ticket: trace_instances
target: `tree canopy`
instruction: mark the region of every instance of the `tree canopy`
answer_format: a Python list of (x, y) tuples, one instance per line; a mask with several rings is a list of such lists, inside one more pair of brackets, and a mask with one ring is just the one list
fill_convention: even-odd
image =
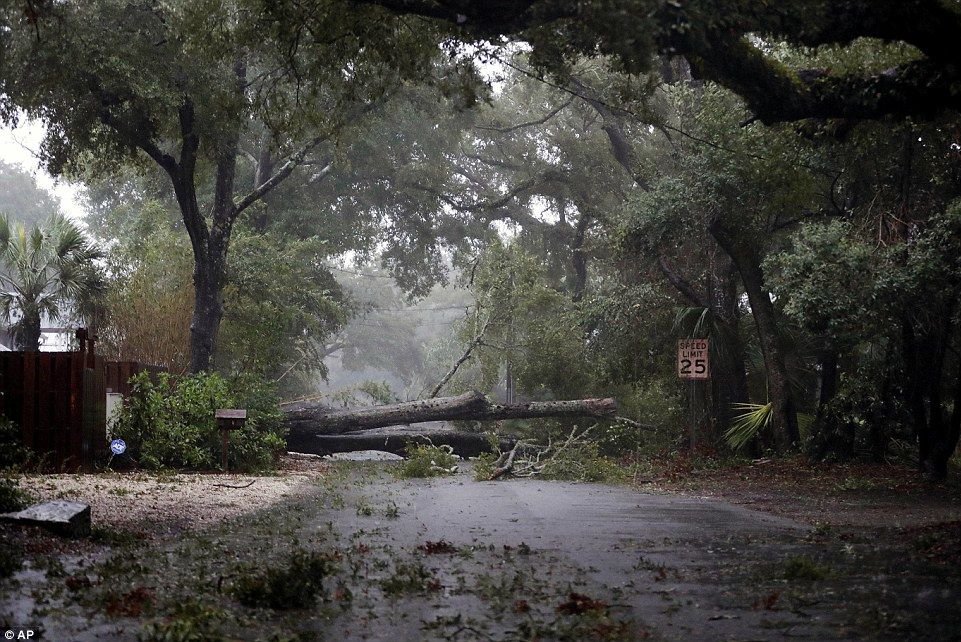
[[(615, 0), (588, 3), (567, 0), (355, 0), (357, 6), (376, 5), (400, 14), (415, 14), (449, 25), (452, 36), (473, 42), (495, 41), (510, 36), (530, 43), (534, 62), (542, 69), (562, 74), (578, 57), (607, 57), (617, 69), (632, 73), (649, 69), (655, 56), (685, 56), (697, 77), (716, 82), (741, 95), (756, 118), (766, 123), (812, 118), (871, 119), (889, 115), (927, 117), (960, 107), (961, 59), (955, 40), (961, 29), (961, 7), (953, 0), (913, 0), (902, 2), (874, 2), (870, 0), (787, 0), (775, 3), (758, 0), (663, 2), (656, 0)], [(881, 55), (869, 66), (856, 68), (795, 67), (778, 60), (777, 45), (783, 43), (795, 48), (849, 47), (864, 39), (893, 44), (901, 50), (903, 58), (888, 66)]]

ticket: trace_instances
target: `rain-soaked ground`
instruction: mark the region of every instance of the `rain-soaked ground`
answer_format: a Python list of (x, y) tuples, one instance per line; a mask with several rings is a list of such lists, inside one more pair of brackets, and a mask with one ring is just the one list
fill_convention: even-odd
[[(95, 556), (49, 558), (44, 569), (29, 569), (5, 584), (0, 616), (10, 628), (31, 628), (46, 640), (631, 640), (960, 639), (961, 586), (956, 569), (927, 566), (874, 539), (871, 532), (835, 534), (719, 501), (642, 493), (623, 487), (528, 480), (477, 482), (467, 473), (429, 480), (398, 480), (390, 473), (392, 462), (342, 462), (311, 494), (201, 534), (188, 533), (147, 544), (119, 533)], [(318, 597), (301, 609), (272, 609), (270, 592), (281, 596), (313, 567), (325, 573)], [(261, 606), (244, 606), (239, 599), (252, 577), (261, 589)], [(273, 584), (257, 581), (269, 571), (291, 570), (291, 551), (300, 551), (300, 565)]]

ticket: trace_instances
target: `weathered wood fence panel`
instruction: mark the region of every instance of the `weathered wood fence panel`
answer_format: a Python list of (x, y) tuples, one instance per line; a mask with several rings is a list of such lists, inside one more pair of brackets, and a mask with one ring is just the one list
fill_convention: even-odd
[(106, 363), (106, 393), (117, 393), (128, 396), (132, 391), (129, 381), (131, 377), (142, 372), (148, 372), (152, 380), (156, 381), (159, 374), (168, 370), (164, 367), (129, 361), (116, 362), (112, 361)]
[[(0, 412), (19, 425), (23, 443), (34, 451), (44, 466), (50, 469), (68, 471), (90, 469), (96, 458), (107, 447), (102, 436), (105, 423), (103, 389), (104, 359), (82, 352), (47, 353), (43, 352), (0, 352)], [(90, 382), (84, 387), (85, 378)]]
[(155, 376), (165, 370), (159, 367), (133, 362), (109, 362), (88, 352), (0, 352), (0, 413), (15, 422), (20, 428), (23, 443), (33, 450), (45, 469), (57, 471), (91, 470), (98, 459), (106, 457), (108, 445), (106, 438), (106, 395), (108, 391), (127, 395), (131, 392), (129, 378), (145, 370)]

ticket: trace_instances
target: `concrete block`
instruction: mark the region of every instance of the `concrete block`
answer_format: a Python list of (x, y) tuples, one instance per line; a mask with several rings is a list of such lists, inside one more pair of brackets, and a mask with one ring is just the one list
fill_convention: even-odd
[(34, 505), (18, 512), (2, 514), (0, 517), (19, 523), (41, 526), (60, 534), (72, 537), (81, 537), (89, 535), (91, 531), (91, 511), (89, 505), (78, 502), (63, 500), (55, 500)]

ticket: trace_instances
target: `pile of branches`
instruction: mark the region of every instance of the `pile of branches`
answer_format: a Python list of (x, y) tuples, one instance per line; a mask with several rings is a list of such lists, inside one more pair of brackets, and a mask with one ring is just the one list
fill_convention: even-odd
[(541, 474), (553, 463), (561, 457), (586, 445), (591, 441), (587, 438), (592, 430), (596, 428), (598, 424), (594, 424), (588, 428), (580, 430), (575, 426), (564, 441), (556, 443), (548, 436), (547, 444), (538, 444), (530, 440), (520, 440), (516, 442), (510, 451), (500, 453), (493, 465), (493, 470), (488, 480), (495, 480), (506, 476), (513, 477), (533, 477)]

